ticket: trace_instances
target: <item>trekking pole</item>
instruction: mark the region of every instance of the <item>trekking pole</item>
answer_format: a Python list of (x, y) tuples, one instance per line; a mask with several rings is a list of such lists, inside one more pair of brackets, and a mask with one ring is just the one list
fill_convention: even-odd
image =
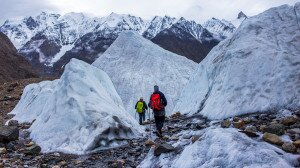
[(150, 139), (152, 139), (152, 132), (151, 119), (151, 109), (150, 108), (148, 109), (149, 115), (149, 120), (150, 134)]

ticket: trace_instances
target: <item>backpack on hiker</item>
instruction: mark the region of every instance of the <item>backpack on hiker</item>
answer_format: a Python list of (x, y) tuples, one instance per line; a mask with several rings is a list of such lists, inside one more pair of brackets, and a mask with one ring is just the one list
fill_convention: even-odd
[(159, 111), (163, 109), (164, 107), (164, 106), (161, 101), (161, 97), (159, 93), (155, 93), (151, 95), (151, 108), (156, 111)]
[(140, 101), (138, 103), (137, 101), (136, 112), (138, 113), (142, 113), (144, 110), (144, 102)]

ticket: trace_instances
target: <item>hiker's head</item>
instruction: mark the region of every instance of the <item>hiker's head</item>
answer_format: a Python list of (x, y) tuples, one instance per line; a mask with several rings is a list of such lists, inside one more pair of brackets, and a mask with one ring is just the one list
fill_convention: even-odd
[(159, 91), (159, 88), (156, 84), (154, 87), (154, 91)]
[(143, 97), (140, 97), (140, 101), (143, 101)]

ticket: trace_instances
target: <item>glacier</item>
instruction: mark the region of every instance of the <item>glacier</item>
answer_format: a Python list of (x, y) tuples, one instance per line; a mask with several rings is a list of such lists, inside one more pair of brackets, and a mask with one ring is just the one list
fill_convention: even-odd
[(106, 72), (111, 78), (115, 86), (117, 91), (122, 99), (126, 109), (131, 115), (135, 116), (134, 104), (138, 101), (140, 97), (144, 97), (145, 101), (148, 102), (150, 96), (153, 91), (153, 86), (157, 84), (165, 95), (168, 101), (168, 105), (166, 109), (167, 114), (171, 114), (173, 108), (181, 90), (188, 81), (190, 76), (196, 68), (196, 63), (182, 56), (177, 55), (161, 48), (137, 33), (132, 31), (127, 31), (122, 33), (121, 33), (114, 43), (92, 64)]
[(84, 154), (95, 150), (102, 149), (124, 145), (127, 139), (137, 138), (142, 135), (143, 131), (136, 121), (125, 110), (121, 99), (117, 93), (108, 75), (99, 69), (82, 61), (72, 59), (70, 63), (66, 65), (65, 70), (61, 78), (54, 81), (46, 81), (36, 84), (28, 85), (25, 89), (20, 101), (10, 114), (15, 114), (14, 119), (22, 123), (25, 122), (34, 122), (29, 129), (31, 139), (41, 146), (43, 152), (52, 152), (56, 151), (68, 153), (80, 154)]
[(213, 49), (203, 61), (198, 66), (195, 74), (183, 90), (174, 110), (174, 112), (179, 111), (182, 113), (192, 115), (197, 113), (206, 116), (210, 119), (221, 119), (242, 114), (258, 112), (265, 112), (283, 109), (294, 109), (300, 107), (300, 30), (299, 22), (300, 3), (296, 3), (294, 7), (286, 5), (270, 9), (256, 16), (251, 17), (245, 20), (231, 37), (223, 41)]

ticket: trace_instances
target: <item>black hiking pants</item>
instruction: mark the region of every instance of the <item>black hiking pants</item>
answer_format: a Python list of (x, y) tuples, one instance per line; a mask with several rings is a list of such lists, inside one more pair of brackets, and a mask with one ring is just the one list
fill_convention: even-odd
[(139, 115), (139, 124), (142, 125), (142, 124), (145, 120), (145, 112), (141, 112), (143, 113), (138, 113)]
[(162, 134), (162, 130), (165, 120), (165, 116), (164, 115), (162, 116), (154, 116), (155, 120), (156, 127), (157, 131), (159, 131), (160, 134)]

